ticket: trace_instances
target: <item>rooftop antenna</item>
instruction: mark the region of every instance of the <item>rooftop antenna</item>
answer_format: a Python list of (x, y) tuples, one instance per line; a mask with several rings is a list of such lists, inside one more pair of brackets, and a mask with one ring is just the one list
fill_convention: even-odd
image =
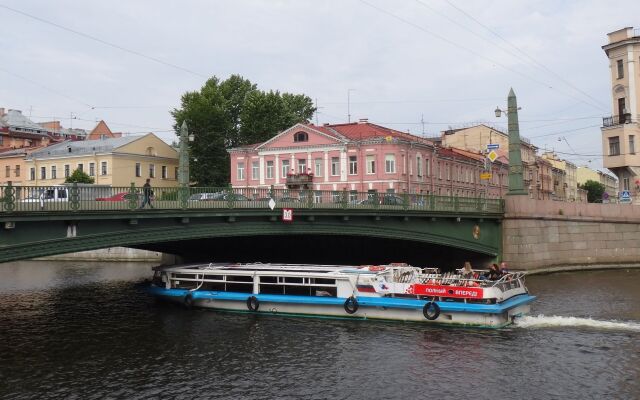
[(422, 132), (422, 135), (424, 138), (425, 134), (425, 127), (424, 114), (421, 115)]
[(347, 95), (348, 119), (348, 123), (350, 123), (351, 114), (350, 113), (350, 95), (351, 91), (355, 91), (355, 89), (348, 89), (347, 91)]

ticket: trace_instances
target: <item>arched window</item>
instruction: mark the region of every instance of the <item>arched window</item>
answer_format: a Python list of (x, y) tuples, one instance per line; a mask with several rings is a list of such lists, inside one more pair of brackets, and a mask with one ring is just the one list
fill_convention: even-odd
[(294, 135), (294, 142), (307, 142), (308, 140), (308, 134), (305, 132), (299, 131), (301, 132), (296, 132)]

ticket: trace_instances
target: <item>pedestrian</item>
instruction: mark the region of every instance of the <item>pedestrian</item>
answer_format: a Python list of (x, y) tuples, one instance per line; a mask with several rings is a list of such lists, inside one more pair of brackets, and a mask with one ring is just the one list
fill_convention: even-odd
[(151, 207), (149, 208), (154, 208), (152, 204), (151, 203), (151, 199), (153, 195), (154, 194), (150, 184), (150, 179), (148, 178), (147, 177), (146, 182), (143, 186), (143, 200), (140, 209), (144, 208), (147, 203)]
[(503, 261), (503, 262), (500, 263), (500, 272), (502, 276), (507, 275), (509, 272), (507, 268), (507, 263)]

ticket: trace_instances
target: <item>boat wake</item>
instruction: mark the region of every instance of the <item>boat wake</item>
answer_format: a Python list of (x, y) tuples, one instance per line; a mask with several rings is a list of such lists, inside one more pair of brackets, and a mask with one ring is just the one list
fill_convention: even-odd
[(631, 331), (640, 332), (640, 323), (632, 322), (597, 320), (589, 318), (537, 315), (539, 316), (525, 316), (516, 318), (514, 322), (514, 327), (525, 328), (543, 328), (566, 327), (572, 327), (589, 328), (603, 330), (608, 330)]

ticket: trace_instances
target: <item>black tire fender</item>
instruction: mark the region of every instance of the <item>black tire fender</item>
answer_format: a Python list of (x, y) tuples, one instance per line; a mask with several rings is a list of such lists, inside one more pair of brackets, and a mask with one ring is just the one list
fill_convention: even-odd
[(258, 299), (255, 296), (251, 296), (247, 298), (247, 307), (250, 311), (255, 312), (257, 312), (259, 308), (260, 304)]
[(434, 301), (429, 301), (424, 305), (423, 309), (423, 313), (424, 317), (428, 320), (435, 320), (439, 317), (440, 313), (440, 308), (438, 304)]
[(346, 299), (344, 303), (344, 307), (345, 311), (349, 314), (353, 314), (357, 312), (359, 305), (357, 300), (354, 296), (350, 296), (350, 297)]
[(193, 295), (190, 293), (189, 293), (184, 296), (183, 301), (184, 306), (189, 309), (193, 307), (194, 299), (193, 300)]

